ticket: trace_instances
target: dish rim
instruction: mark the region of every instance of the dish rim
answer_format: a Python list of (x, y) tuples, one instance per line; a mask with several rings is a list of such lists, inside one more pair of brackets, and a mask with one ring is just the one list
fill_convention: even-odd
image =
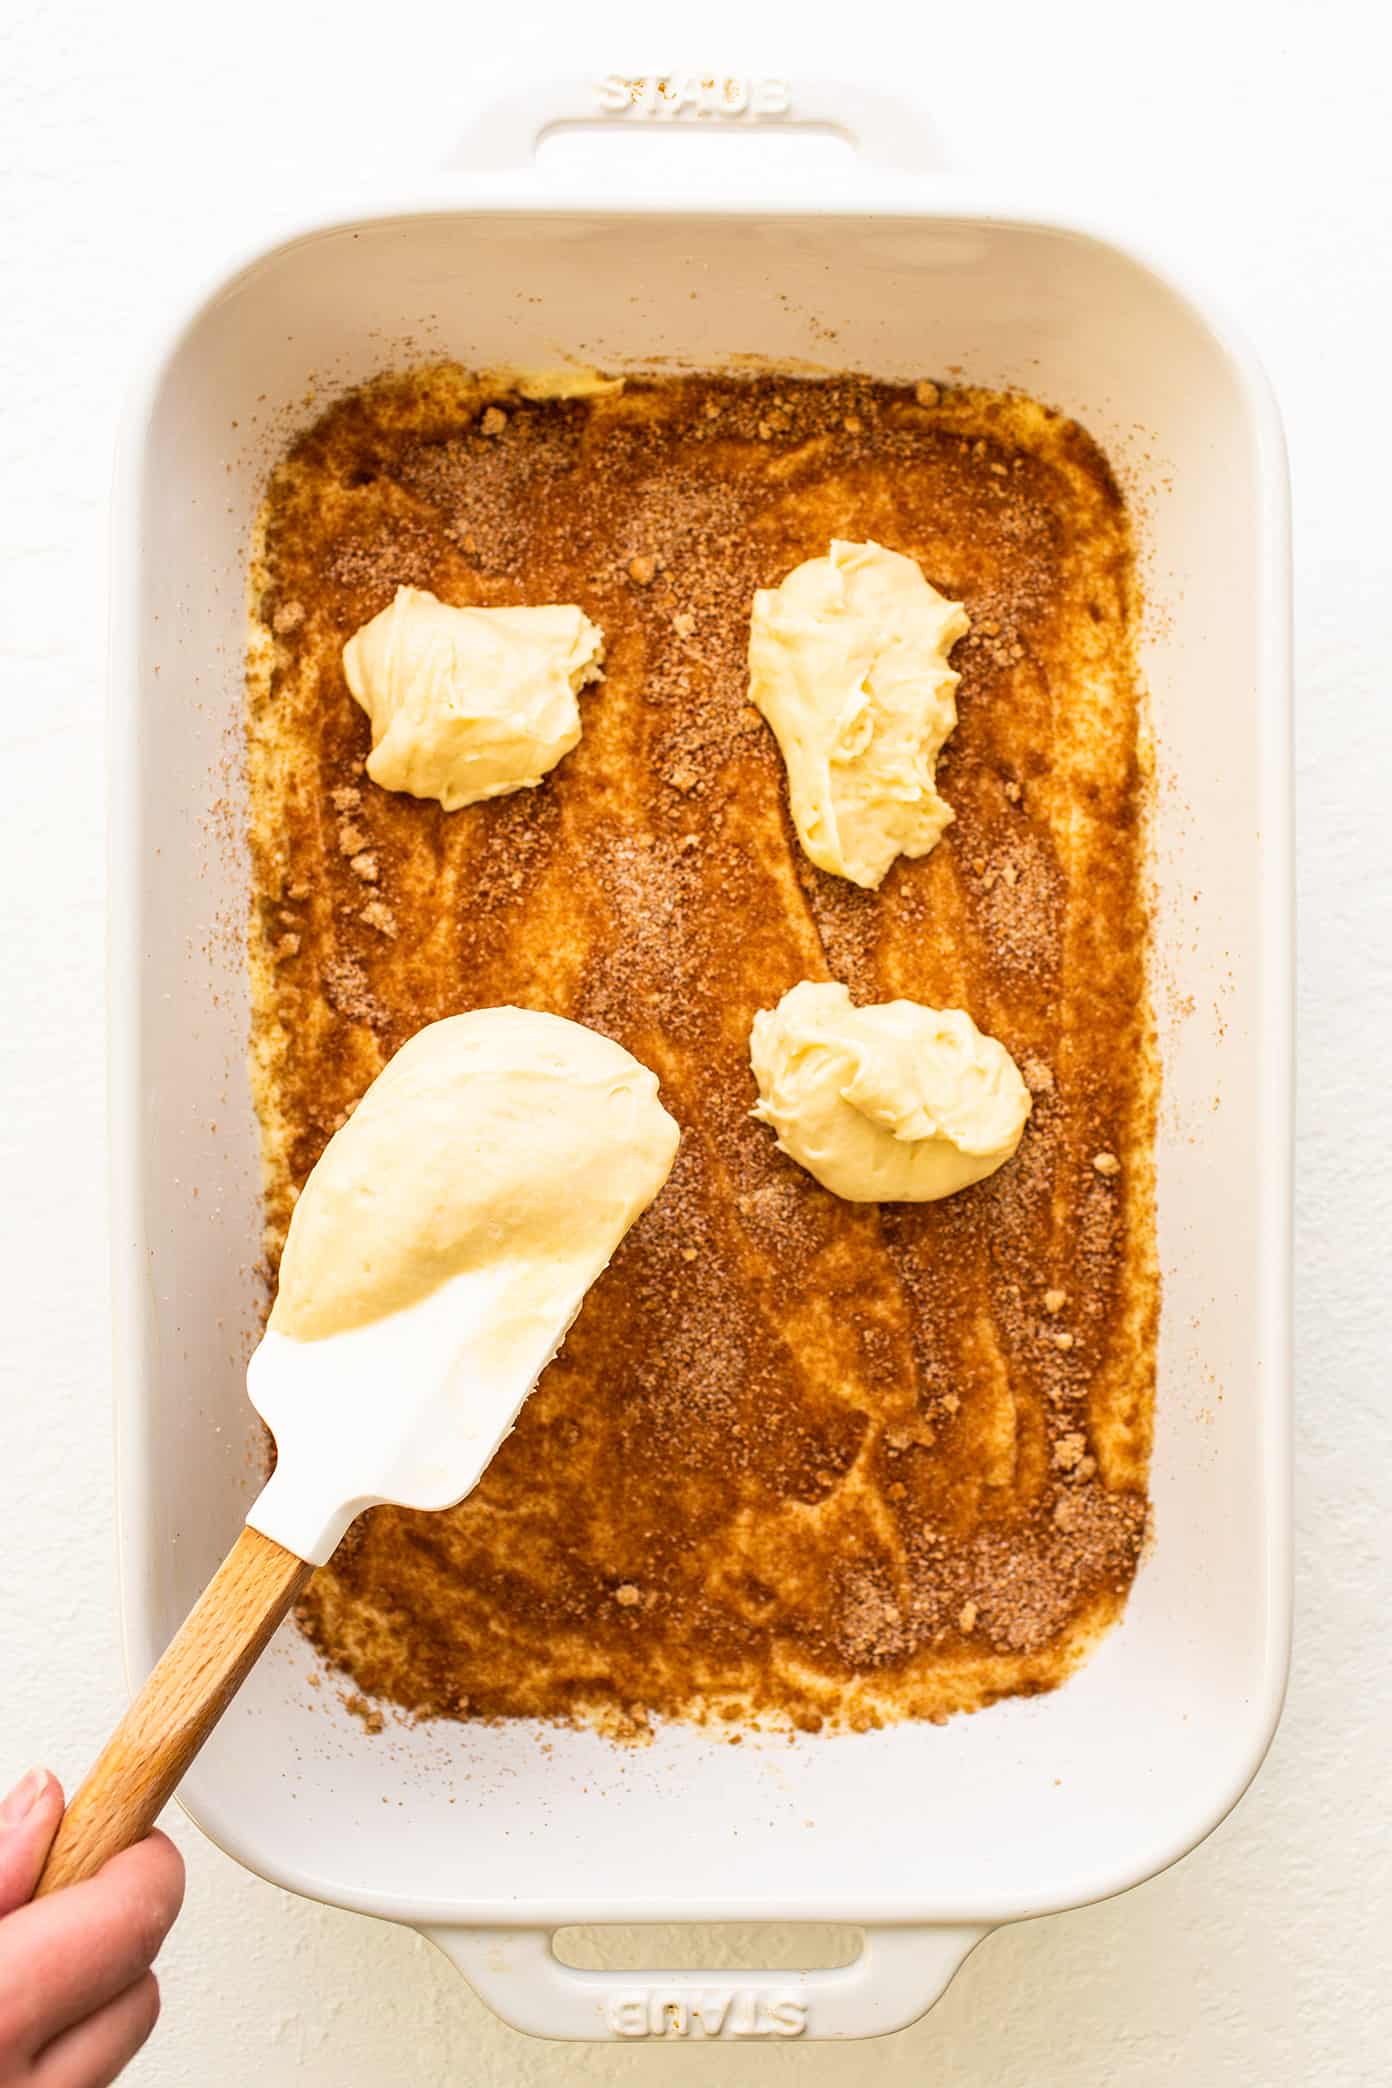
[[(1256, 1008), (1261, 1027), (1258, 1177), (1262, 1194), (1254, 1313), (1264, 1356), (1269, 1427), (1263, 1430), (1266, 1620), (1261, 1696), (1254, 1698), (1241, 1767), (1161, 1849), (1133, 1850), (1080, 1894), (1062, 1877), (1055, 1889), (962, 1917), (992, 1923), (1055, 1911), (1111, 1896), (1160, 1872), (1196, 1846), (1231, 1811), (1259, 1769), (1279, 1723), (1289, 1668), (1292, 1602), (1292, 1175), (1294, 1062), (1293, 947), (1294, 900), (1289, 484), (1280, 414), (1260, 360), (1229, 316), (1152, 251), (1089, 215), (997, 200), (989, 190), (956, 177), (900, 175), (859, 185), (832, 199), (800, 186), (712, 197), (678, 189), (644, 201), (595, 188), (560, 198), (522, 177), (456, 176), (429, 181), (398, 197), (325, 208), (289, 219), (275, 236), (243, 245), (229, 266), (212, 274), (161, 333), (122, 418), (112, 510), (112, 599), (108, 717), (108, 1100), (114, 1403), (116, 1416), (118, 1571), (126, 1677), (140, 1673), (151, 1651), (146, 1599), (153, 1464), (139, 1453), (147, 1421), (144, 1166), (140, 1134), (140, 871), (143, 811), (137, 776), (142, 694), (137, 616), (145, 443), (161, 391), (185, 342), (205, 314), (259, 268), (312, 241), (422, 217), (680, 219), (886, 219), (1034, 232), (1088, 242), (1145, 273), (1184, 305), (1229, 361), (1250, 426), (1258, 502), (1252, 523), (1260, 617), (1256, 704), (1259, 732), (1260, 919)], [(475, 1903), (490, 1924), (530, 1927), (588, 1921), (836, 1919), (889, 1926), (948, 1917), (913, 1912), (921, 1900), (856, 1894), (849, 1902), (830, 1894), (812, 1911), (771, 1894), (699, 1906), (649, 1896), (584, 1909)], [(326, 1889), (307, 1874), (247, 1859), (228, 1823), (203, 1804), (190, 1815), (229, 1854), (290, 1890), (389, 1918), (450, 1927), (468, 1924), (467, 1904)]]

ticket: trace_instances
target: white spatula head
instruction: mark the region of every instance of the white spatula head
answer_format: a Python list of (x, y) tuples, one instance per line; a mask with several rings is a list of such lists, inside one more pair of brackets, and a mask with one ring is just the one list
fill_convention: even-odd
[(618, 1045), (572, 1022), (536, 1012), (503, 1007), (452, 1017), (418, 1032), (386, 1067), (322, 1155), (296, 1206), (282, 1260), (280, 1289), (266, 1334), (248, 1366), (248, 1395), (277, 1440), (277, 1467), (246, 1520), (307, 1561), (322, 1565), (360, 1511), (383, 1501), (425, 1510), (451, 1506), (474, 1487), (623, 1235), (665, 1182), (676, 1151), (678, 1128), (658, 1101), (656, 1077)]

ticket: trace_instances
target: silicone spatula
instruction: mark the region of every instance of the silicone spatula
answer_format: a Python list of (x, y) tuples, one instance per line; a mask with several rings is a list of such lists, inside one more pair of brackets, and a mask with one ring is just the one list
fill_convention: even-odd
[[(145, 1836), (317, 1565), (326, 1563), (356, 1514), (384, 1501), (421, 1511), (451, 1507), (473, 1490), (632, 1220), (663, 1184), (675, 1152), (678, 1129), (656, 1102), (656, 1082), (617, 1046), (593, 1037), (649, 1085), (642, 1128), (653, 1173), (636, 1205), (617, 1198), (571, 1265), (569, 1286), (543, 1283), (517, 1259), (465, 1268), (403, 1308), (320, 1339), (300, 1341), (268, 1328), (248, 1367), (248, 1395), (276, 1439), (277, 1464), (229, 1554), (138, 1694), (66, 1810), (39, 1884), (40, 1895), (92, 1875), (111, 1856)], [(616, 1173), (632, 1158), (621, 1141), (640, 1132), (631, 1109), (614, 1113)], [(527, 1021), (572, 1030), (558, 1018), (529, 1014)], [(460, 1150), (470, 1150), (466, 1124)], [(413, 1165), (405, 1147), (399, 1165)]]

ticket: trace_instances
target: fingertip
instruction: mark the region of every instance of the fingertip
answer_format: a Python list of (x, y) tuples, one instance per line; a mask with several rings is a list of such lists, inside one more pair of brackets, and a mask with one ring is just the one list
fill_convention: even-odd
[(56, 1775), (48, 1769), (42, 1771), (44, 1781), (43, 1788), (35, 1802), (34, 1815), (41, 1813), (52, 1820), (55, 1826), (64, 1813), (66, 1802), (64, 1787)]
[(63, 1790), (56, 1777), (46, 1769), (33, 1770), (19, 1782), (0, 1806), (0, 1918), (29, 1901), (37, 1883), (63, 1811)]
[(184, 1899), (186, 1884), (186, 1866), (181, 1851), (163, 1830), (155, 1829), (146, 1840), (152, 1848), (152, 1858), (158, 1862), (172, 1900), (170, 1920), (177, 1916)]
[(62, 1786), (52, 1771), (40, 1765), (32, 1769), (21, 1778), (0, 1802), (0, 1830), (10, 1832), (24, 1826), (31, 1826), (38, 1813), (44, 1809), (61, 1812), (63, 1804)]
[(42, 1786), (23, 1822), (22, 1830), (25, 1835), (32, 1837), (42, 1846), (45, 1858), (65, 1812), (65, 1796), (63, 1786), (52, 1772), (44, 1769)]
[(146, 1972), (137, 1984), (137, 1989), (142, 2005), (143, 2037), (148, 2037), (156, 2026), (160, 2017), (162, 2005), (162, 1995), (158, 1976), (152, 1969)]
[(161, 1998), (158, 1982), (153, 1972), (145, 1971), (112, 1997), (69, 2019), (67, 2026), (43, 2043), (32, 2067), (22, 2077), (46, 2088), (78, 2088), (78, 2084), (88, 2084), (88, 2088), (110, 2088), (149, 2038), (159, 2020)]
[(153, 1956), (181, 1909), (185, 1887), (185, 1865), (177, 1846), (158, 1828), (107, 1862), (100, 1875), (131, 1895), (152, 1931), (149, 1956)]

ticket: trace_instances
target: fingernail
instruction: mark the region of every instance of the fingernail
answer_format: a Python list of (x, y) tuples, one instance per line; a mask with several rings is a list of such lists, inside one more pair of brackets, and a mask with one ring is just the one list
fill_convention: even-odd
[(16, 1828), (22, 1823), (44, 1792), (48, 1781), (48, 1772), (42, 1768), (35, 1768), (26, 1774), (14, 1787), (0, 1804), (0, 1825), (7, 1829)]

